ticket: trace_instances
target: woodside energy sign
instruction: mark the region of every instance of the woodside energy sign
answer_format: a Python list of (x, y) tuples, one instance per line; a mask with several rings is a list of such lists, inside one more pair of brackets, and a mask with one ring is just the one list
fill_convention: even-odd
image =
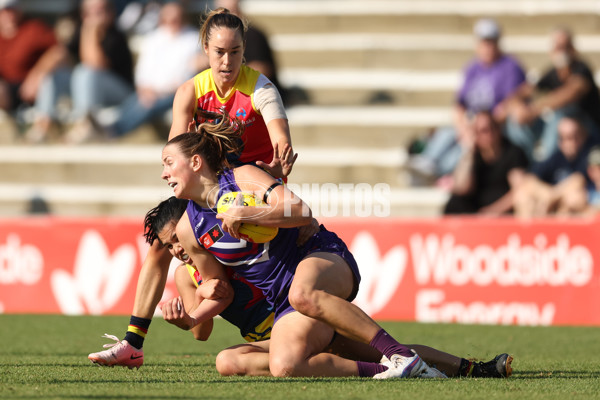
[[(524, 222), (513, 219), (448, 218), (433, 220), (412, 220), (381, 218), (337, 218), (320, 221), (346, 241), (360, 267), (362, 279), (356, 303), (376, 319), (433, 322), (534, 325), (600, 325), (600, 250), (596, 244), (600, 234), (600, 220), (543, 220)], [(136, 219), (80, 219), (44, 218), (3, 220), (0, 224), (0, 313), (59, 313), (75, 315), (131, 314), (137, 277), (147, 250), (142, 235), (141, 221)], [(177, 295), (171, 271), (163, 299)]]

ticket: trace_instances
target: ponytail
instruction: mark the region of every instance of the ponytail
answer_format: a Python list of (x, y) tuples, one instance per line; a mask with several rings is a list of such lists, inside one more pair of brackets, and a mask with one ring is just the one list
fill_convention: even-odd
[(243, 148), (242, 136), (244, 129), (243, 123), (237, 119), (232, 120), (227, 113), (217, 113), (197, 110), (198, 115), (212, 122), (204, 122), (197, 128), (197, 132), (191, 132), (180, 134), (169, 141), (166, 145), (177, 144), (182, 152), (186, 157), (190, 158), (194, 155), (201, 155), (209, 167), (215, 172), (221, 172), (223, 169), (232, 167), (227, 158), (228, 154), (239, 155)]

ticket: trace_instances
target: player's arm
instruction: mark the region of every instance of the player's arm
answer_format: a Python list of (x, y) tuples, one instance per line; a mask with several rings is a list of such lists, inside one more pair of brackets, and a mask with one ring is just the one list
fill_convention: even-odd
[(182, 320), (173, 323), (185, 329), (189, 329), (199, 323), (214, 317), (223, 311), (232, 302), (234, 293), (228, 278), (224, 267), (209, 253), (202, 248), (198, 243), (191, 226), (186, 211), (176, 227), (176, 232), (181, 244), (187, 253), (192, 259), (200, 274), (206, 282), (215, 278), (224, 282), (226, 291), (223, 297), (216, 299), (204, 299), (194, 311), (189, 315), (184, 311), (185, 316), (182, 315)]
[(176, 92), (173, 103), (173, 119), (168, 139), (172, 139), (172, 138), (188, 131), (189, 124), (192, 122), (194, 116), (196, 96), (193, 79), (190, 79), (181, 85)]
[[(196, 296), (196, 287), (189, 273), (185, 264), (181, 264), (175, 271), (175, 283), (179, 294), (183, 302), (185, 311), (189, 314), (199, 306), (203, 299)], [(211, 318), (201, 323), (200, 323), (191, 329), (195, 339), (205, 341), (209, 338), (213, 328), (213, 319)]]
[(149, 249), (146, 257), (143, 263), (138, 279), (134, 304), (132, 315), (142, 318), (152, 319), (157, 305), (163, 294), (167, 278), (169, 266), (172, 257), (167, 248), (161, 246), (158, 240), (155, 240)]
[(238, 231), (241, 223), (250, 223), (265, 226), (289, 228), (307, 225), (312, 222), (312, 213), (309, 207), (295, 194), (277, 181), (270, 175), (259, 168), (250, 165), (246, 165), (234, 169), (235, 178), (241, 190), (245, 192), (252, 192), (259, 198), (266, 200), (267, 207), (254, 207), (232, 206), (224, 213), (216, 216), (223, 221), (223, 230), (236, 238), (240, 237)]
[(273, 147), (273, 158), (270, 164), (266, 164), (261, 161), (257, 161), (258, 166), (265, 169), (273, 176), (277, 178), (285, 178), (291, 173), (293, 166), (298, 156), (298, 154), (294, 152), (292, 147), (288, 119), (275, 119), (270, 121), (267, 126)]
[(290, 132), (289, 123), (287, 118), (278, 118), (268, 121), (267, 127), (273, 148), (277, 145), (281, 150), (287, 145), (292, 146), (291, 136)]
[(291, 172), (292, 168), (297, 156), (293, 151), (289, 125), (282, 99), (275, 85), (269, 81), (263, 76), (261, 76), (259, 86), (254, 95), (254, 102), (257, 109), (262, 116), (268, 131), (272, 146), (274, 150), (274, 154), (272, 162), (268, 164), (261, 161), (257, 161), (258, 166), (265, 169), (274, 177), (287, 177)]

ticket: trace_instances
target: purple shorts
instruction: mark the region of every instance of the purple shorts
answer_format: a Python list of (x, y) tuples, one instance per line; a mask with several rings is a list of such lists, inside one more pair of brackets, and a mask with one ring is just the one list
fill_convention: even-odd
[[(311, 237), (300, 250), (299, 262), (311, 254), (318, 252), (325, 252), (335, 254), (343, 258), (353, 273), (353, 289), (351, 295), (345, 300), (352, 301), (357, 296), (360, 280), (360, 274), (356, 261), (344, 242), (334, 233), (329, 231), (321, 224), (320, 231)], [(288, 296), (290, 287), (288, 285), (280, 294), (274, 307), (275, 311), (275, 318), (274, 323), (283, 316), (296, 310), (290, 305)]]

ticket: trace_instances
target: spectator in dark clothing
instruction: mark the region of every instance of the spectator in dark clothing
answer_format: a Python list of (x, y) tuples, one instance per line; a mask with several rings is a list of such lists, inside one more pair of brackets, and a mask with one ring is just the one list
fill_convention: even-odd
[(523, 148), (530, 157), (539, 161), (546, 159), (557, 149), (558, 133), (557, 126), (562, 117), (571, 113), (581, 113), (581, 120), (590, 136), (595, 137), (600, 137), (600, 95), (591, 69), (579, 56), (573, 44), (573, 39), (569, 30), (562, 28), (554, 31), (552, 35), (552, 47), (550, 55), (553, 66), (543, 76), (535, 86), (529, 84), (523, 85), (509, 103), (509, 111), (510, 117), (507, 124), (507, 134), (511, 141)]
[[(59, 99), (66, 94), (71, 96), (72, 110), (65, 122), (72, 124), (72, 128), (66, 133), (66, 141), (74, 143), (85, 141), (95, 133), (88, 116), (102, 107), (120, 104), (133, 90), (133, 58), (128, 45), (126, 36), (116, 28), (114, 23), (115, 17), (110, 0), (83, 0), (81, 7), (81, 23), (76, 29), (71, 41), (65, 45), (61, 44), (60, 55), (54, 61), (54, 73), (43, 82), (36, 103), (37, 118), (32, 130), (28, 133), (28, 138), (35, 142), (45, 140), (53, 122), (59, 120), (58, 109)], [(75, 63), (75, 68), (69, 67)]]
[(490, 112), (479, 112), (474, 116), (472, 124), (472, 136), (464, 142), (465, 150), (453, 174), (453, 181), (452, 194), (444, 210), (444, 214), (475, 214), (500, 215), (512, 212), (513, 206), (512, 195), (508, 178), (509, 174), (522, 173), (526, 170), (528, 161), (523, 151), (503, 138), (500, 128)]
[(585, 181), (587, 186), (591, 184), (587, 172), (589, 151), (597, 141), (588, 135), (586, 129), (576, 114), (563, 117), (558, 123), (558, 134), (559, 140), (558, 149), (547, 159), (532, 166), (530, 172), (511, 180), (515, 198), (515, 215), (527, 218), (544, 216), (556, 213), (563, 214), (576, 214), (583, 210), (587, 202), (586, 193), (575, 189), (580, 186), (582, 177)]
[(12, 112), (22, 103), (33, 104), (40, 82), (47, 72), (44, 61), (44, 55), (57, 43), (52, 29), (39, 20), (24, 18), (18, 0), (0, 0), (0, 109)]

